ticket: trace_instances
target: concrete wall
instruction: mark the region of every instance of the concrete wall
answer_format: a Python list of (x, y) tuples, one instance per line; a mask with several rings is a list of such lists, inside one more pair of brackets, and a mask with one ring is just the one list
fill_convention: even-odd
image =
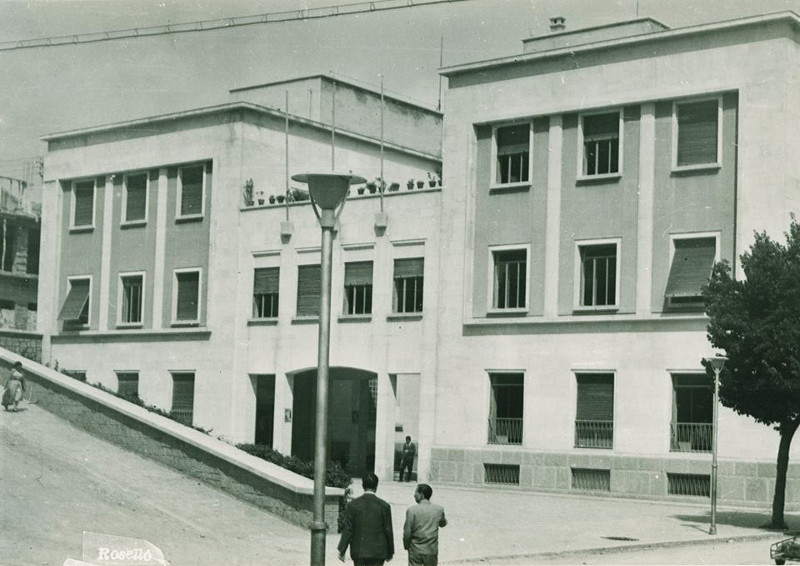
[[(313, 481), (241, 451), (225, 443), (70, 378), (50, 369), (18, 357), (7, 351), (0, 351), (0, 365), (6, 374), (16, 360), (23, 362), (32, 402), (99, 438), (156, 461), (301, 526), (309, 527), (313, 517)], [(329, 528), (335, 532), (343, 489), (327, 487), (325, 499), (325, 519)]]

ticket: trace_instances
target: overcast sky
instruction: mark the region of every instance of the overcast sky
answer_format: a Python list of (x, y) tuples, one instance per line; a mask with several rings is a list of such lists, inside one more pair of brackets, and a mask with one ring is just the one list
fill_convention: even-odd
[[(533, 0), (454, 0), (449, 3), (303, 21), (263, 24), (209, 31), (51, 47), (0, 51), (0, 175), (23, 177), (23, 163), (44, 153), (45, 145), (38, 139), (45, 134), (227, 102), (228, 89), (329, 71), (377, 86), (383, 73), (386, 90), (435, 108), (438, 98), (440, 41), (443, 36), (445, 65), (489, 59), (522, 52), (522, 38), (547, 32), (550, 16), (566, 16), (568, 30), (634, 18), (638, 7), (639, 16), (650, 16), (673, 28), (784, 10), (800, 11), (800, 0)], [(0, 42), (143, 27), (355, 3), (359, 0), (101, 0), (0, 0)]]

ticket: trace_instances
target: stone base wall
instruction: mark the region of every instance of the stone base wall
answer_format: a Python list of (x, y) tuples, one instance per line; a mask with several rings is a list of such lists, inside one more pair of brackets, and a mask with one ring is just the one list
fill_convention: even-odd
[[(429, 481), (479, 486), (511, 488), (550, 492), (605, 494), (615, 496), (655, 499), (704, 501), (709, 497), (669, 494), (669, 475), (711, 476), (711, 454), (674, 453), (666, 457), (603, 454), (598, 451), (561, 453), (533, 451), (516, 448), (496, 448), (474, 449), (437, 447), (432, 449)], [(771, 505), (775, 487), (776, 462), (718, 460), (718, 503), (723, 506), (760, 507)], [(610, 480), (606, 490), (581, 489), (573, 486), (573, 471), (575, 470), (608, 470)], [(800, 511), (800, 464), (790, 464), (787, 474), (786, 499), (786, 511)], [(486, 481), (486, 464), (519, 466), (519, 485), (490, 483)]]
[[(286, 476), (296, 475), (284, 470), (283, 478), (271, 481), (253, 469), (274, 466), (227, 445), (215, 450), (204, 450), (202, 444), (225, 444), (220, 441), (156, 415), (102, 391), (76, 381), (74, 386), (67, 386), (48, 379), (47, 374), (53, 370), (23, 361), (32, 399), (35, 404), (95, 436), (165, 465), (301, 526), (310, 527), (313, 517), (313, 495), (309, 489), (297, 490), (287, 486)], [(340, 501), (344, 497), (343, 490), (327, 488), (325, 504), (325, 519), (330, 530), (337, 530)], [(0, 374), (6, 376), (15, 358), (4, 354), (0, 360)], [(113, 408), (114, 403), (124, 403), (131, 406), (131, 413), (145, 413), (134, 417)], [(91, 395), (80, 394), (83, 387), (91, 389)], [(311, 481), (297, 476), (299, 484), (306, 484)], [(110, 399), (108, 404), (100, 401), (104, 395)], [(203, 438), (198, 442), (189, 438), (198, 435)], [(154, 422), (159, 419), (167, 421), (160, 426)], [(182, 438), (180, 429), (185, 429), (186, 438)], [(176, 428), (177, 433), (165, 429)]]
[(42, 335), (29, 332), (22, 332), (10, 330), (0, 330), (0, 348), (4, 348), (35, 362), (42, 362)]

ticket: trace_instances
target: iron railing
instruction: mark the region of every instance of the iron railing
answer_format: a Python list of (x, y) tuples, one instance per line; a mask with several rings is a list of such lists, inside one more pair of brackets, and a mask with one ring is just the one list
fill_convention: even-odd
[(515, 445), (522, 445), (522, 428), (523, 418), (490, 418), (488, 422), (488, 444)]
[(601, 491), (610, 491), (610, 470), (600, 469), (571, 468), (572, 482), (572, 489), (578, 490)]
[(594, 448), (609, 449), (613, 448), (613, 421), (575, 420), (575, 447), (580, 448)]
[(706, 474), (681, 474), (667, 473), (668, 487), (668, 495), (676, 495), (698, 497), (710, 497), (710, 476)]
[(519, 485), (520, 465), (500, 464), (492, 464), (484, 463), (484, 483), (490, 484), (511, 485)]
[(672, 423), (671, 428), (671, 451), (676, 452), (710, 452), (712, 449), (713, 437), (713, 423)]

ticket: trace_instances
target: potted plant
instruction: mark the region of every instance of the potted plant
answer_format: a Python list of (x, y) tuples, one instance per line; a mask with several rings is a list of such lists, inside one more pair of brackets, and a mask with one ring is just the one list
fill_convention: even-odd
[(265, 196), (263, 191), (258, 191), (256, 194), (257, 201), (259, 205), (264, 205), (265, 203)]
[(409, 179), (407, 182), (407, 188), (408, 190), (412, 190), (414, 186), (414, 179)]
[(371, 181), (370, 181), (366, 183), (366, 187), (370, 194), (375, 194), (377, 190), (377, 186), (375, 182)]
[(365, 191), (365, 186), (362, 185), (357, 187), (357, 192), (359, 195), (363, 195)]
[(290, 190), (290, 194), (294, 202), (301, 202), (310, 200), (310, 197), (308, 191), (297, 187), (291, 187)]
[(254, 205), (253, 196), (253, 189), (254, 185), (252, 177), (245, 182), (243, 194), (244, 203), (246, 207), (250, 207)]
[(378, 191), (382, 193), (385, 192), (386, 188), (386, 183), (385, 181), (382, 177), (378, 176), (375, 179), (375, 183), (374, 183)]
[(400, 184), (396, 182), (394, 182), (389, 185), (388, 190), (390, 192), (395, 192), (399, 191), (400, 187)]
[(275, 195), (270, 195), (269, 198), (269, 203), (271, 204), (275, 204), (276, 200), (276, 199)]
[(424, 181), (420, 180), (417, 180), (416, 183), (418, 189), (420, 189), (424, 187)]
[(278, 194), (276, 197), (277, 203), (281, 204), (282, 203), (283, 203), (285, 199), (285, 195), (283, 194)]
[(435, 173), (429, 172), (427, 174), (429, 185), (429, 187), (435, 187), (436, 185), (436, 181), (437, 177)]

